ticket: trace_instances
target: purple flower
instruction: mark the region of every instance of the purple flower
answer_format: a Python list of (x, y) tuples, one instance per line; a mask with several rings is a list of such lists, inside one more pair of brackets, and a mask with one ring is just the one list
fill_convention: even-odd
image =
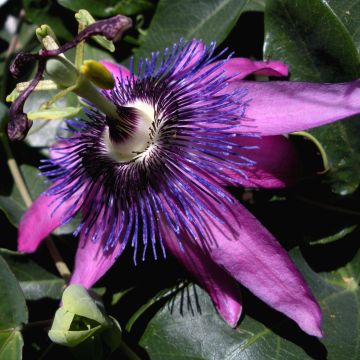
[(155, 257), (168, 251), (180, 261), (209, 293), (220, 315), (232, 326), (236, 325), (242, 310), (239, 282), (270, 306), (292, 318), (307, 334), (322, 337), (320, 308), (303, 278), (285, 251), (276, 240), (226, 189), (226, 185), (252, 187), (277, 188), (286, 186), (295, 179), (299, 172), (297, 154), (287, 139), (280, 134), (306, 129), (335, 121), (357, 113), (360, 109), (359, 81), (340, 84), (320, 84), (282, 81), (260, 82), (242, 80), (246, 75), (287, 76), (287, 66), (279, 61), (255, 62), (240, 58), (221, 60), (213, 54), (215, 44), (206, 47), (198, 40), (187, 43), (180, 42), (160, 56), (157, 52), (141, 62), (136, 72), (108, 62), (102, 62), (116, 77), (116, 87), (111, 91), (104, 91), (108, 99), (116, 106), (118, 117), (110, 117), (93, 108), (86, 119), (68, 122), (70, 137), (60, 141), (51, 151), (51, 157), (42, 168), (54, 184), (36, 200), (22, 219), (19, 228), (19, 252), (33, 252), (48, 234), (80, 212), (83, 218), (76, 232), (80, 238), (71, 282), (90, 287), (110, 268), (127, 245), (133, 247), (134, 261), (143, 260), (149, 251)]

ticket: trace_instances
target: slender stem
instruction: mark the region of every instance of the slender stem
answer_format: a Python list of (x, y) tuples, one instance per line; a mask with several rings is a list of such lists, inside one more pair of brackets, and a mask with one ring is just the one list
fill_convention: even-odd
[(74, 85), (60, 91), (60, 92), (56, 94), (44, 103), (41, 105), (40, 109), (46, 109), (48, 108), (54, 103), (58, 100), (63, 97), (67, 94), (73, 91), (76, 87), (76, 85)]
[(44, 328), (46, 327), (50, 327), (53, 321), (53, 319), (47, 319), (49, 320), (44, 320), (31, 322), (27, 324), (24, 325), (22, 329), (24, 331), (28, 330), (35, 327), (40, 327)]
[[(29, 191), (26, 185), (18, 165), (14, 157), (9, 144), (7, 137), (5, 133), (1, 133), (0, 138), (5, 150), (7, 157), (7, 163), (9, 167), (11, 174), (23, 200), (26, 206), (29, 207), (32, 203), (32, 199)], [(71, 274), (68, 267), (62, 258), (51, 237), (49, 235), (45, 241), (46, 244), (51, 256), (58, 271), (61, 276), (66, 280), (68, 280)]]
[[(75, 65), (78, 70), (79, 70), (83, 62), (84, 55), (84, 51), (85, 41), (82, 41), (77, 44), (75, 52)], [(85, 29), (86, 27), (84, 23), (79, 21), (78, 32), (79, 33)]]
[(141, 360), (141, 359), (127, 344), (123, 341), (121, 341), (120, 349), (129, 360)]
[(32, 200), (21, 173), (16, 161), (13, 156), (10, 146), (5, 134), (1, 134), (1, 140), (3, 144), (7, 158), (7, 164), (10, 170), (12, 176), (16, 185), (25, 204), (27, 208), (28, 207), (32, 204)]
[(45, 355), (47, 358), (48, 353), (53, 349), (55, 345), (54, 343), (50, 343), (48, 347), (45, 350), (40, 356), (38, 360), (42, 360), (45, 359)]
[(358, 211), (348, 209), (329, 204), (324, 203), (309, 199), (305, 197), (299, 196), (295, 196), (296, 199), (302, 202), (319, 207), (324, 209), (327, 210), (344, 214), (354, 216), (360, 216), (360, 212)]

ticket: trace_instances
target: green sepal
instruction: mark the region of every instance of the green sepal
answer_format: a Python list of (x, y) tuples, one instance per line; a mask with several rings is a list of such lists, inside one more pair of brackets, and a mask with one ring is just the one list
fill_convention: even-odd
[(107, 325), (107, 320), (96, 304), (95, 301), (89, 294), (85, 288), (79, 285), (71, 285), (66, 288), (63, 294), (62, 300), (64, 309), (72, 313), (95, 321), (102, 325)]
[[(86, 27), (92, 24), (96, 21), (88, 11), (84, 9), (80, 9), (75, 15), (76, 20), (80, 23), (82, 24)], [(112, 41), (109, 41), (106, 37), (98, 35), (94, 36), (92, 36), (92, 39), (105, 49), (111, 52), (115, 52), (115, 47)]]
[(112, 330), (114, 321), (103, 314), (100, 310), (95, 301), (89, 294), (86, 289), (79, 285), (70, 285), (64, 292), (62, 298), (62, 306), (56, 312), (52, 326), (48, 334), (52, 341), (63, 346), (74, 347), (88, 339), (102, 332), (107, 329)]
[(48, 335), (53, 342), (63, 346), (74, 347), (78, 345), (87, 339), (92, 336), (97, 332), (101, 330), (102, 326), (100, 324), (94, 327), (90, 327), (84, 330), (77, 330), (79, 329), (72, 330), (72, 326), (75, 319), (79, 318), (74, 314), (69, 312), (62, 307), (58, 309), (55, 315), (54, 321)]
[(41, 110), (41, 109), (35, 111), (31, 111), (27, 113), (28, 118), (31, 120), (40, 119), (44, 119), (49, 120), (66, 118), (75, 116), (76, 115), (80, 112), (82, 108), (80, 107), (62, 107), (64, 108), (53, 107), (53, 108)]

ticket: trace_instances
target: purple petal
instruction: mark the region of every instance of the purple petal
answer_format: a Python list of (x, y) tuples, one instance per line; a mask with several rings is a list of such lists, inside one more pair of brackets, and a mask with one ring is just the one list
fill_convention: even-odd
[(181, 233), (181, 238), (184, 249), (184, 252), (180, 249), (177, 238), (172, 230), (168, 229), (163, 224), (162, 229), (165, 246), (184, 266), (206, 290), (209, 294), (217, 310), (224, 320), (232, 327), (236, 326), (242, 311), (242, 306), (240, 301), (241, 297), (239, 286), (236, 281), (231, 278), (226, 272), (214, 263), (208, 255), (200, 247), (195, 244), (187, 236), (185, 232)]
[[(53, 210), (57, 207), (56, 197), (57, 196), (48, 195), (44, 193), (37, 198), (23, 216), (20, 222), (18, 230), (18, 252), (34, 252), (42, 241), (54, 230), (62, 224), (62, 218), (68, 208), (72, 203), (72, 198), (62, 203), (54, 213)], [(55, 182), (54, 186), (56, 186)]]
[(230, 206), (217, 199), (217, 202), (209, 196), (203, 198), (211, 205), (214, 212), (223, 204), (218, 214), (226, 223), (221, 223), (210, 215), (203, 213), (204, 220), (207, 224), (209, 232), (208, 244), (217, 243), (210, 248), (210, 255), (214, 261), (237, 280), (270, 306), (286, 315), (297, 323), (303, 331), (311, 335), (321, 337), (322, 333), (320, 328), (321, 318), (320, 308), (303, 278), (286, 252), (269, 232), (263, 227), (259, 221), (234, 199), (234, 203)]
[[(244, 187), (277, 188), (281, 188), (295, 184), (302, 175), (302, 163), (298, 154), (293, 144), (284, 136), (279, 135), (277, 136), (269, 136), (260, 138), (252, 137), (236, 137), (236, 143), (242, 146), (255, 146), (258, 148), (252, 149), (241, 149), (241, 155), (250, 159), (256, 161), (256, 165), (251, 167), (242, 167), (243, 176), (236, 172), (229, 169), (224, 169), (224, 171), (231, 179), (227, 182), (222, 179), (215, 179), (223, 185), (234, 185), (231, 180), (240, 181)], [(229, 158), (235, 159), (235, 155)]]
[(232, 80), (240, 80), (252, 74), (262, 76), (273, 76), (280, 77), (288, 75), (288, 66), (284, 63), (280, 61), (253, 61), (249, 59), (245, 58), (232, 58), (222, 67), (221, 67), (220, 71), (225, 70), (225, 73), (227, 76), (236, 75)]
[[(247, 109), (245, 117), (253, 121), (254, 129), (262, 135), (275, 135), (304, 130), (333, 122), (356, 114), (360, 112), (360, 79), (353, 82), (337, 84), (324, 84), (297, 82), (255, 82), (245, 81), (232, 83), (227, 89), (228, 92), (235, 88), (243, 87), (248, 89), (248, 96), (251, 100)], [(244, 130), (239, 127), (239, 131)]]
[[(70, 284), (79, 284), (87, 288), (92, 287), (110, 268), (121, 254), (122, 253), (121, 242), (117, 241), (115, 246), (111, 249), (107, 251), (103, 250), (104, 241), (107, 237), (106, 231), (102, 239), (96, 242), (92, 241), (92, 233), (86, 235), (83, 231), (80, 235), (79, 245), (77, 249), (74, 269), (70, 280)], [(101, 220), (101, 217), (99, 217), (98, 224)]]

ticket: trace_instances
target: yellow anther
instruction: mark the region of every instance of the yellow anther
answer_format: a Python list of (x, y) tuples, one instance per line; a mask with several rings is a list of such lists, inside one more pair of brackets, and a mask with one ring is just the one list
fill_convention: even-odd
[(98, 87), (104, 89), (112, 89), (115, 84), (114, 78), (110, 72), (105, 66), (98, 62), (94, 60), (85, 60), (83, 64), (81, 65), (80, 70), (81, 74), (83, 75), (96, 85)]

